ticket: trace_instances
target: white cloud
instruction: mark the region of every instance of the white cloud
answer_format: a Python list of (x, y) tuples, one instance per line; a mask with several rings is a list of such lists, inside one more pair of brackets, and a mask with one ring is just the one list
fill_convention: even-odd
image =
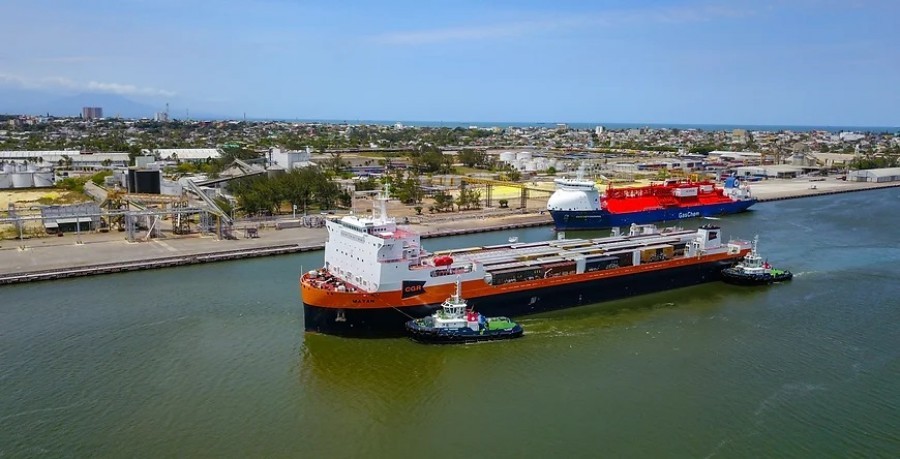
[(170, 97), (174, 96), (175, 92), (162, 89), (110, 82), (87, 81), (89, 82), (78, 81), (65, 77), (54, 76), (31, 78), (5, 73), (0, 73), (0, 85), (10, 85), (30, 89), (57, 89), (77, 91), (88, 91), (114, 94), (128, 96), (155, 96)]
[(538, 20), (470, 27), (460, 27), (401, 32), (391, 32), (373, 36), (373, 42), (390, 45), (417, 45), (459, 41), (473, 41), (500, 38), (519, 37), (554, 30), (588, 27), (661, 23), (675, 24), (701, 22), (728, 17), (741, 17), (754, 14), (750, 8), (742, 8), (735, 6), (709, 5), (683, 6), (646, 9), (620, 10), (573, 16), (560, 16)]
[(379, 43), (393, 45), (415, 45), (464, 40), (478, 40), (519, 36), (527, 34), (537, 24), (531, 23), (517, 23), (515, 24), (503, 24), (490, 26), (450, 28), (405, 32), (386, 33), (375, 37), (374, 40)]
[(39, 62), (49, 63), (66, 64), (75, 64), (95, 62), (100, 60), (99, 58), (91, 56), (60, 56), (54, 57), (35, 58), (34, 61)]

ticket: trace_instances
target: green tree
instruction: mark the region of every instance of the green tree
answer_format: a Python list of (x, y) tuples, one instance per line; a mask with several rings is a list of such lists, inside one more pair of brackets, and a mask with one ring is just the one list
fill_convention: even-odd
[(448, 210), (452, 210), (454, 202), (453, 196), (443, 191), (438, 191), (434, 196), (434, 207), (437, 212), (443, 212)]
[(480, 208), (480, 199), (481, 195), (480, 191), (475, 190), (466, 188), (463, 188), (460, 193), (456, 201), (458, 207), (463, 209), (463, 207), (467, 210), (471, 208)]
[(484, 166), (486, 161), (486, 153), (479, 151), (467, 148), (459, 151), (458, 156), (459, 161), (468, 167)]

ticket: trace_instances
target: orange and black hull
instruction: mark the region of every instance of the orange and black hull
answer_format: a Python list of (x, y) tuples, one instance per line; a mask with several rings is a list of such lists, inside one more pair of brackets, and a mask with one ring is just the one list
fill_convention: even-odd
[[(737, 254), (709, 256), (703, 258), (681, 259), (650, 265), (645, 265), (577, 275), (495, 286), (489, 285), (481, 280), (474, 280), (463, 283), (462, 295), (470, 306), (484, 315), (515, 317), (562, 309), (721, 280), (721, 271), (737, 262), (746, 252)], [(354, 337), (402, 336), (405, 321), (430, 315), (454, 290), (453, 283), (427, 288), (426, 293), (403, 299), (401, 292), (387, 292), (372, 294), (325, 292), (312, 288), (302, 281), (305, 329), (312, 332)]]

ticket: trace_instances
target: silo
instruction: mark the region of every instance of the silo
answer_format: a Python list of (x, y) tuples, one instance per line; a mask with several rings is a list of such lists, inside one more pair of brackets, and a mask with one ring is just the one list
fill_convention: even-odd
[(160, 188), (161, 194), (168, 195), (177, 196), (181, 196), (183, 188), (181, 183), (177, 181), (162, 180)]
[(109, 179), (113, 179), (107, 182), (110, 187), (118, 186), (126, 190), (128, 186), (128, 177), (127, 170), (115, 170), (112, 176), (106, 178)]
[(280, 166), (272, 166), (267, 169), (267, 177), (270, 179), (274, 179), (281, 175), (285, 174), (286, 172), (284, 168)]
[(10, 174), (13, 188), (29, 188), (33, 186), (33, 180), (31, 172), (16, 172), (11, 174)]
[(129, 193), (135, 193), (136, 187), (136, 169), (129, 168), (127, 174), (127, 189)]
[(161, 175), (159, 171), (151, 170), (135, 170), (135, 193), (160, 194), (160, 185)]
[(54, 176), (52, 171), (47, 170), (36, 171), (33, 175), (34, 185), (36, 187), (52, 187), (54, 183)]

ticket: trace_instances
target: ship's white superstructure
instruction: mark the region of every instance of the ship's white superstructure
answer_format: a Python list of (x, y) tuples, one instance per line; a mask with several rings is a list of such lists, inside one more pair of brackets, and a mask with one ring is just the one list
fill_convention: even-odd
[(586, 211), (599, 210), (601, 207), (601, 195), (594, 181), (584, 179), (584, 170), (582, 165), (577, 172), (576, 178), (572, 179), (566, 178), (559, 178), (555, 180), (556, 190), (548, 200), (547, 207), (549, 211)]
[(444, 276), (459, 275), (466, 280), (484, 276), (473, 272), (475, 268), (472, 263), (454, 263), (448, 266), (437, 266), (427, 252), (421, 247), (419, 235), (397, 225), (395, 220), (387, 215), (386, 207), (388, 199), (381, 195), (375, 202), (377, 215), (372, 217), (346, 216), (336, 221), (329, 221), (325, 224), (329, 234), (325, 252), (325, 268), (332, 275), (348, 284), (344, 288), (356, 288), (366, 292), (402, 290), (404, 281), (408, 283), (418, 281), (430, 282)]

